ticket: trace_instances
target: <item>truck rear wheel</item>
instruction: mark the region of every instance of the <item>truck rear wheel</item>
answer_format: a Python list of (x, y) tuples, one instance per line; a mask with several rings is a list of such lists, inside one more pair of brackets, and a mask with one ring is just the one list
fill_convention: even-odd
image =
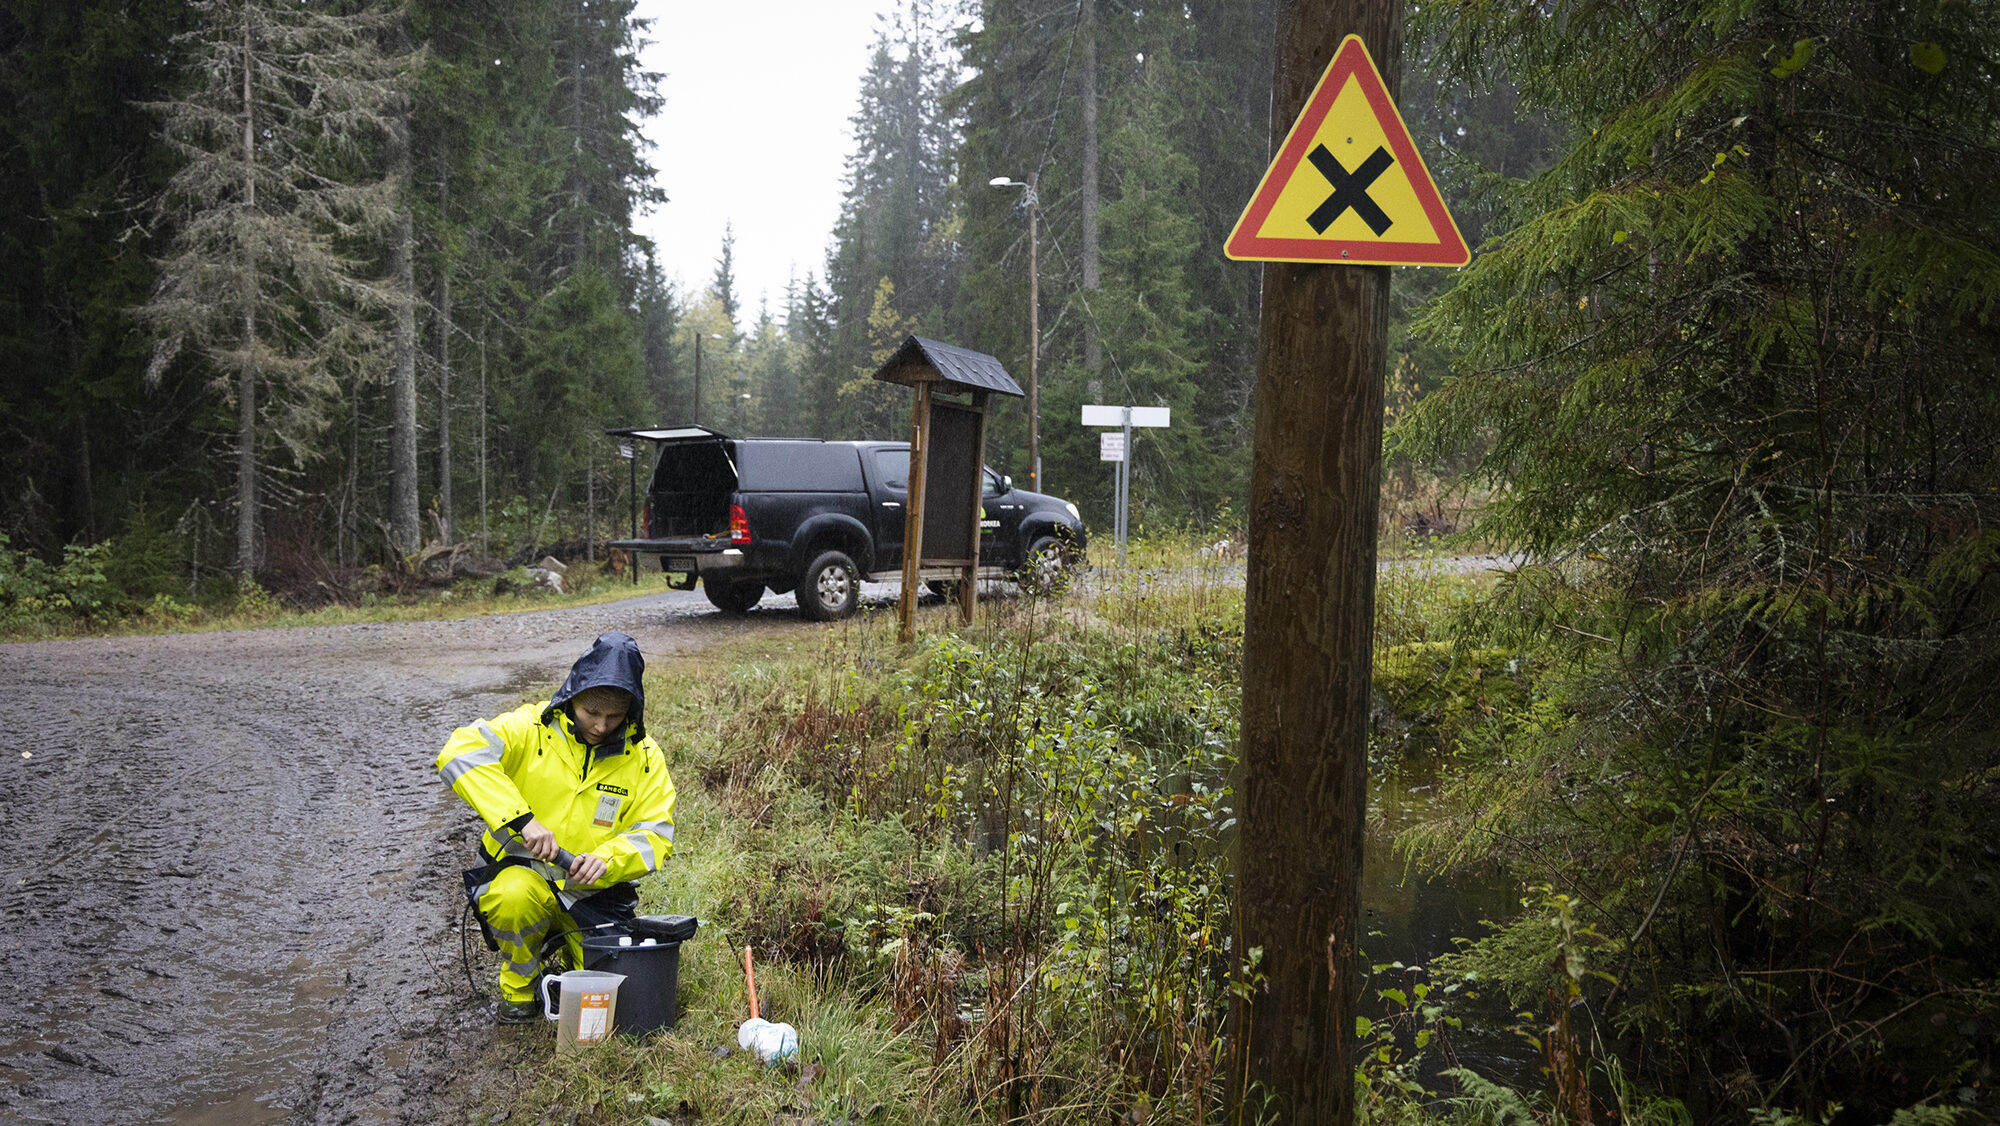
[(859, 575), (853, 560), (845, 553), (835, 549), (818, 554), (804, 571), (795, 591), (795, 596), (804, 616), (810, 620), (826, 621), (844, 618), (852, 614), (858, 605)]
[(704, 578), (702, 584), (706, 596), (711, 603), (726, 614), (741, 615), (757, 605), (763, 596), (764, 588), (761, 583), (750, 581), (729, 581)]

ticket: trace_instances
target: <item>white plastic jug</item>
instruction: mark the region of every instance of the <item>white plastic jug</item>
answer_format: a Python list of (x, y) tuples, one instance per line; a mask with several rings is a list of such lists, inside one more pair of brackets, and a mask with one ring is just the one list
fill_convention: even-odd
[[(557, 1021), (557, 1049), (562, 1052), (573, 1052), (602, 1041), (610, 1035), (618, 987), (625, 979), (625, 975), (591, 970), (572, 970), (557, 976), (541, 978), (541, 987), (545, 1018)], [(559, 1014), (549, 993), (551, 984), (559, 985), (561, 992), (561, 1006)]]

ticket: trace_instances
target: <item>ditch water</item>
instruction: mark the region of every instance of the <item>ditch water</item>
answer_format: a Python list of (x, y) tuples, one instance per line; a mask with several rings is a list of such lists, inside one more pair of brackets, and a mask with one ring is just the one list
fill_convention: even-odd
[(1444, 1001), (1446, 1015), (1460, 1020), (1461, 1027), (1446, 1029), (1425, 1048), (1417, 1073), (1426, 1089), (1445, 1094), (1455, 1089), (1445, 1070), (1463, 1066), (1489, 1079), (1523, 1090), (1537, 1088), (1542, 1060), (1516, 1027), (1537, 1024), (1514, 1013), (1496, 990), (1474, 995), (1462, 989), (1447, 996), (1427, 969), (1437, 958), (1488, 932), (1487, 924), (1518, 912), (1520, 893), (1503, 872), (1493, 871), (1427, 875), (1410, 866), (1392, 847), (1396, 834), (1434, 812), (1439, 799), (1435, 771), (1409, 768), (1372, 777), (1369, 816), (1362, 875), (1362, 960), (1369, 975), (1360, 1012), (1372, 1020), (1396, 1025), (1398, 1048), (1413, 1052), (1415, 1025), (1402, 1016), (1408, 1009), (1382, 997), (1382, 990), (1400, 989), (1409, 997), (1416, 983), (1432, 984), (1429, 1002)]

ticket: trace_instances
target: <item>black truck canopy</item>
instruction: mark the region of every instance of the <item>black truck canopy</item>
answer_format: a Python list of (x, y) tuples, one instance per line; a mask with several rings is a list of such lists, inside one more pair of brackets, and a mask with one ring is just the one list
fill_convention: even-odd
[(612, 436), (650, 440), (660, 447), (651, 492), (706, 493), (740, 490), (755, 492), (860, 491), (865, 490), (856, 444), (807, 438), (770, 438), (738, 439), (701, 425), (647, 428), (620, 428), (605, 431)]

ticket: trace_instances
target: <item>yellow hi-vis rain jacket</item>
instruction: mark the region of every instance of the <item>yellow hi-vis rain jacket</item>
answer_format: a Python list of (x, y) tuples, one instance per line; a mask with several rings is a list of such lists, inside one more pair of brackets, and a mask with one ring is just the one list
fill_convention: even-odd
[[(629, 724), (594, 749), (577, 739), (570, 716), (547, 702), (525, 705), (493, 719), (457, 729), (437, 756), (436, 767), (451, 788), (477, 812), (488, 827), (481, 844), (489, 858), (530, 855), (517, 832), (504, 827), (528, 812), (553, 831), (560, 845), (576, 853), (590, 852), (606, 861), (606, 875), (590, 888), (563, 889), (581, 895), (635, 879), (656, 868), (672, 852), (675, 788), (658, 745)], [(556, 880), (559, 871), (551, 865), (533, 862), (542, 875)]]

